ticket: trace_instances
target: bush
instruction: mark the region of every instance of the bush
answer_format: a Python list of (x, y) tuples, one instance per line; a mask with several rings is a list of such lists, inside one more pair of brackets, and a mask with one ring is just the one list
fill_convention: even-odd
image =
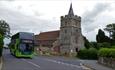
[(97, 59), (97, 51), (98, 53), (97, 49), (93, 48), (89, 48), (91, 49), (82, 49), (79, 51), (77, 56), (82, 59)]
[(77, 56), (82, 59), (84, 59), (88, 58), (87, 53), (89, 52), (87, 50), (89, 49), (81, 49), (78, 53), (78, 55)]
[(91, 42), (92, 47), (98, 49), (102, 48), (101, 47), (101, 43), (93, 42)]
[(88, 51), (89, 57), (91, 59), (97, 59), (97, 56), (98, 50), (94, 48), (90, 48)]
[(84, 45), (86, 49), (88, 49), (92, 47), (92, 46), (86, 37), (84, 37)]
[(111, 44), (106, 42), (102, 42), (104, 43), (101, 43), (101, 48), (110, 48), (111, 46)]
[(99, 50), (98, 55), (100, 57), (106, 57), (111, 58), (115, 58), (115, 49), (113, 48), (103, 48)]
[(93, 48), (99, 49), (102, 48), (111, 48), (111, 44), (107, 42), (99, 43), (95, 42), (91, 42)]
[(115, 46), (110, 47), (113, 48), (115, 48)]

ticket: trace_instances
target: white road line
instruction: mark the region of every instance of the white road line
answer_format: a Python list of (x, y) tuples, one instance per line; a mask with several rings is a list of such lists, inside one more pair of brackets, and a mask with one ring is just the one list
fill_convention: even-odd
[(77, 65), (66, 63), (63, 62), (50, 59), (46, 59), (44, 60), (56, 63), (61, 64), (68, 66), (80, 68), (82, 68), (82, 67)]
[(81, 63), (80, 62), (81, 67), (85, 70), (91, 70), (91, 68), (85, 66)]
[(21, 60), (28, 62), (27, 63), (31, 64), (36, 67), (39, 68), (41, 67), (39, 65), (32, 62), (28, 61), (24, 59)]

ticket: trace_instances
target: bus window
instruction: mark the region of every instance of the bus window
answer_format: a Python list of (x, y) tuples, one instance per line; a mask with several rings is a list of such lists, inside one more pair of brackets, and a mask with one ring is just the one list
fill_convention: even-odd
[(27, 51), (31, 51), (32, 50), (32, 46), (34, 45), (30, 44), (26, 44), (26, 49)]
[(20, 44), (19, 50), (20, 49), (23, 53), (26, 49), (26, 48), (25, 44)]

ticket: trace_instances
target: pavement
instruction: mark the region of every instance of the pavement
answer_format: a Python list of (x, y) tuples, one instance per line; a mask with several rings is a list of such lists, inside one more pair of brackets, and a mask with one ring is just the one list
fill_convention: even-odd
[(3, 61), (1, 56), (0, 61), (0, 70), (2, 70)]
[(87, 67), (91, 68), (91, 70), (113, 70), (113, 69), (105, 66), (98, 63), (97, 60), (80, 60), (83, 65)]
[(3, 53), (3, 59), (4, 57), (3, 63), (2, 70), (113, 70), (111, 69), (98, 64), (97, 63), (95, 60), (82, 60), (74, 58), (70, 58), (58, 56), (36, 56), (31, 59), (23, 58), (17, 58), (11, 55), (8, 49), (7, 50), (5, 49)]

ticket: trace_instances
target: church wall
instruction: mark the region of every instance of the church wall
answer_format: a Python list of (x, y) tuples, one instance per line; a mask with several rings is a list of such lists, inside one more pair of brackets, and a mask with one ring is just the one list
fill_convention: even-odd
[(84, 42), (83, 37), (81, 31), (81, 17), (80, 16), (74, 15), (72, 7), (72, 6), (71, 4), (70, 9), (68, 15), (62, 16), (61, 15), (61, 19), (60, 34), (59, 39), (60, 45), (60, 49), (61, 53), (75, 53), (79, 51), (80, 49), (84, 47)]

